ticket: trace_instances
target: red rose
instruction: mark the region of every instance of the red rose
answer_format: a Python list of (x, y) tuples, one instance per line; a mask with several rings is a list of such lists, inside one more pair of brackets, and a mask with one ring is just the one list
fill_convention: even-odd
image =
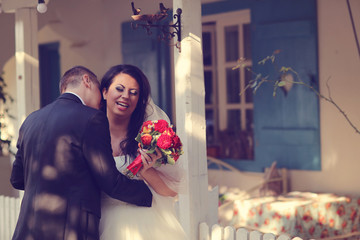
[(177, 153), (173, 153), (171, 154), (175, 162), (176, 161), (177, 161), (179, 157), (179, 154)]
[(179, 137), (176, 135), (172, 138), (173, 142), (173, 147), (176, 149), (181, 147), (182, 145), (182, 144)]
[(149, 120), (149, 121), (144, 122), (142, 126), (141, 132), (144, 133), (150, 133), (152, 131), (153, 125), (152, 121)]
[(160, 119), (162, 120), (158, 120), (157, 123), (154, 124), (155, 131), (157, 131), (161, 133), (162, 133), (169, 127), (167, 121)]
[(150, 145), (152, 138), (153, 137), (149, 134), (145, 134), (141, 136), (141, 141), (145, 146)]
[(149, 120), (145, 122), (144, 121), (143, 126), (151, 125), (154, 123), (150, 120)]
[(172, 137), (174, 137), (176, 135), (172, 128), (170, 127), (169, 127), (163, 132), (166, 134)]
[(171, 147), (172, 143), (172, 139), (169, 135), (161, 134), (157, 141), (157, 146), (162, 149), (167, 149)]

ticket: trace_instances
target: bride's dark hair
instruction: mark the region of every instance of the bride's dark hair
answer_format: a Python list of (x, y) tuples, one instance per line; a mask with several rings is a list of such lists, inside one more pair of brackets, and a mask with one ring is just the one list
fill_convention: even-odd
[[(120, 145), (121, 150), (124, 155), (131, 155), (135, 156), (137, 152), (138, 145), (135, 139), (144, 121), (145, 117), (145, 112), (149, 97), (151, 91), (149, 82), (147, 78), (143, 72), (139, 68), (135, 66), (126, 64), (118, 65), (112, 67), (106, 72), (101, 81), (100, 90), (102, 94), (104, 89), (108, 90), (113, 81), (114, 77), (121, 73), (127, 74), (134, 78), (137, 82), (139, 86), (139, 99), (136, 107), (134, 111), (131, 116), (130, 123), (128, 127), (126, 139), (121, 142)], [(102, 99), (101, 106), (101, 110), (106, 113), (106, 100)]]

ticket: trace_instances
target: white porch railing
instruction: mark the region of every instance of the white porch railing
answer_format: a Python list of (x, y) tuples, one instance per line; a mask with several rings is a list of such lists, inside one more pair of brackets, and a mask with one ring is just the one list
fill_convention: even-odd
[[(230, 226), (222, 227), (216, 224), (212, 226), (211, 231), (209, 231), (209, 226), (205, 223), (201, 223), (199, 226), (199, 240), (291, 240), (288, 235), (284, 234), (277, 237), (271, 233), (267, 233), (263, 234), (258, 231), (252, 231), (250, 232), (244, 228), (240, 228), (236, 230)], [(292, 240), (303, 240), (300, 238), (296, 237), (292, 239)]]
[[(223, 228), (216, 224), (212, 226), (211, 231), (209, 231), (209, 226), (205, 223), (201, 223), (199, 226), (199, 240), (290, 240), (291, 238), (286, 235), (282, 235), (276, 238), (274, 234), (269, 233), (263, 234), (257, 231), (249, 231), (243, 228), (235, 230), (233, 227), (229, 226)], [(0, 240), (10, 240), (14, 231), (19, 213), (21, 198), (17, 198), (5, 196), (0, 196)], [(293, 238), (293, 240), (303, 240), (300, 238)]]
[(14, 232), (19, 213), (21, 200), (20, 198), (9, 197), (7, 196), (0, 196), (0, 240), (7, 240), (11, 239), (13, 232)]

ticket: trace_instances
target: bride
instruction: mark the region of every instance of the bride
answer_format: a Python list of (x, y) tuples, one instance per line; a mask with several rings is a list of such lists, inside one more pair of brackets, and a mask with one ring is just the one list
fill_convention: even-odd
[[(103, 194), (102, 203), (102, 215), (100, 223), (100, 239), (105, 240), (159, 240), (164, 239), (183, 240), (187, 238), (181, 226), (176, 217), (174, 206), (174, 198), (182, 188), (182, 170), (177, 164), (173, 165), (162, 165), (157, 168), (152, 168), (153, 164), (160, 156), (160, 151), (157, 151), (158, 154), (147, 154), (144, 150), (139, 150), (145, 167), (149, 169), (143, 175), (135, 177), (145, 180), (153, 194), (153, 202), (150, 208), (144, 207), (140, 207), (113, 199)], [(154, 120), (163, 119), (169, 121), (167, 115), (152, 102), (150, 95), (150, 86), (148, 80), (139, 68), (131, 65), (116, 65), (108, 70), (105, 74), (102, 80), (100, 89), (103, 96), (103, 102), (102, 109), (106, 112), (109, 122), (113, 155), (118, 169), (122, 173), (126, 168), (135, 158), (138, 153), (138, 146), (135, 139), (143, 122), (149, 120)]]

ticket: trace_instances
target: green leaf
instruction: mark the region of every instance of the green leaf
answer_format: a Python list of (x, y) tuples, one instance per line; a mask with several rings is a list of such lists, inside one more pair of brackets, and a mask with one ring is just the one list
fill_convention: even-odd
[(257, 64), (264, 65), (269, 57), (268, 55), (267, 57), (258, 62), (259, 63)]
[(236, 70), (236, 69), (240, 68), (240, 65), (238, 65), (234, 67), (233, 66), (232, 70)]
[(273, 54), (271, 57), (271, 61), (273, 64), (275, 60), (275, 56)]
[(291, 68), (282, 66), (280, 70), (278, 71), (284, 73), (285, 73), (289, 71), (290, 71)]
[(167, 162), (172, 165), (176, 164), (175, 163), (175, 161), (171, 155), (167, 155)]
[(285, 81), (281, 81), (277, 84), (280, 88), (281, 87), (285, 86), (286, 82)]
[(262, 76), (262, 74), (260, 73), (256, 75), (255, 81), (259, 80)]
[(157, 145), (154, 143), (158, 140), (156, 139), (160, 136), (154, 135), (153, 134), (152, 139), (150, 145)]
[(141, 143), (141, 134), (140, 133), (136, 136), (135, 140), (140, 143)]
[(250, 86), (251, 88), (255, 88), (258, 84), (258, 82), (254, 80), (252, 80), (253, 82)]
[(154, 153), (156, 148), (155, 147), (151, 147), (153, 148), (147, 149), (147, 153), (150, 154)]
[(165, 149), (160, 149), (164, 154), (165, 155), (169, 155), (173, 152), (171, 150)]

